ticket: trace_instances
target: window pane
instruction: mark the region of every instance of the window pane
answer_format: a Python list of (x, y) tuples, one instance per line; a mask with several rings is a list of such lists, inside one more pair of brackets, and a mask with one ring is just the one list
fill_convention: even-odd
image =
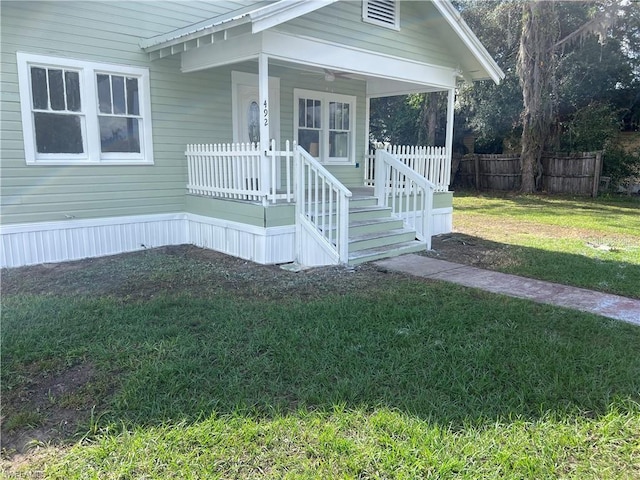
[(113, 103), (113, 114), (126, 114), (125, 96), (124, 85), (124, 77), (112, 75), (111, 77), (112, 81)]
[(319, 157), (319, 131), (315, 130), (299, 129), (298, 134), (298, 144), (308, 152), (314, 157)]
[(127, 96), (127, 113), (131, 115), (139, 115), (139, 109), (138, 86), (138, 82), (137, 78), (127, 78), (126, 82)]
[(313, 126), (316, 128), (321, 128), (321, 103), (319, 100), (315, 100), (314, 103), (314, 119)]
[(79, 82), (79, 75), (77, 72), (65, 71), (65, 82), (67, 102), (67, 110), (72, 111), (80, 111), (81, 109), (80, 89)]
[(248, 138), (251, 143), (255, 143), (259, 142), (260, 138), (260, 127), (259, 123), (260, 115), (260, 111), (259, 106), (257, 102), (253, 101), (249, 106), (248, 111)]
[(69, 115), (46, 113), (34, 113), (34, 118), (36, 137), (36, 145), (38, 153), (83, 153), (83, 146), (80, 115)]
[(331, 129), (335, 129), (336, 127), (336, 114), (337, 106), (336, 102), (330, 102), (329, 105), (329, 109), (330, 113), (329, 118), (329, 128)]
[(49, 69), (49, 95), (51, 103), (51, 109), (59, 111), (67, 109), (64, 95), (63, 70)]
[(349, 149), (349, 132), (339, 132), (331, 131), (329, 135), (330, 148), (329, 155), (331, 157), (339, 157), (341, 158), (348, 157)]
[(41, 109), (48, 110), (48, 94), (46, 70), (44, 68), (32, 67), (31, 70), (32, 96), (34, 109)]
[(299, 100), (299, 126), (302, 127), (306, 126), (305, 120), (306, 118), (306, 103), (305, 99), (301, 98)]
[(348, 103), (344, 103), (346, 104), (343, 104), (343, 129), (346, 130), (350, 130), (350, 119), (349, 121), (350, 113), (350, 106)]
[(98, 99), (99, 103), (99, 109), (100, 113), (112, 113), (111, 102), (111, 89), (109, 77), (108, 75), (98, 74), (97, 77)]
[(111, 152), (140, 153), (139, 120), (137, 119), (122, 117), (104, 117), (99, 117), (101, 140), (101, 151), (104, 153)]
[(313, 115), (314, 104), (313, 100), (307, 98), (306, 103), (306, 119), (305, 126), (312, 127), (313, 127), (313, 121), (314, 113)]

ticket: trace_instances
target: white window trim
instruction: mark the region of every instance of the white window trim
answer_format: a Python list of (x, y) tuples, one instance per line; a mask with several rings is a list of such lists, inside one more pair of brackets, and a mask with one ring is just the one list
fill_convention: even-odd
[[(318, 161), (324, 164), (333, 164), (340, 165), (355, 164), (356, 144), (356, 97), (352, 96), (333, 93), (300, 89), (294, 89), (294, 138), (298, 140), (299, 122), (299, 98), (310, 98), (322, 101), (321, 121), (319, 153)], [(350, 126), (350, 137), (349, 154), (345, 159), (337, 158), (329, 158), (328, 153), (330, 130), (328, 126), (329, 112), (329, 102), (335, 102), (350, 103), (350, 116), (349, 120)]]
[(377, 20), (368, 16), (368, 8), (369, 0), (362, 0), (362, 17), (364, 22), (372, 24), (386, 28), (399, 31), (400, 29), (400, 0), (394, 0), (395, 11), (394, 24)]
[[(151, 109), (149, 81), (149, 72), (148, 68), (126, 66), (113, 64), (17, 52), (17, 62), (25, 159), (27, 165), (150, 165), (154, 163), (152, 136)], [(32, 65), (48, 68), (64, 68), (78, 70), (80, 78), (80, 94), (82, 109), (81, 114), (85, 120), (82, 127), (83, 139), (86, 151), (82, 154), (41, 154), (36, 151), (35, 127), (32, 112), (32, 99), (30, 69)], [(96, 73), (134, 76), (138, 78), (139, 107), (141, 120), (140, 137), (140, 153), (127, 153), (101, 152), (100, 132), (99, 128)]]

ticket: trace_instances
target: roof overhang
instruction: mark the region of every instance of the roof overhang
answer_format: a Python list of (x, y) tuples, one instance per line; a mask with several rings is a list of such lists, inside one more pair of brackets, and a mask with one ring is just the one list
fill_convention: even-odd
[(481, 65), (491, 79), (497, 84), (505, 77), (504, 73), (462, 17), (449, 0), (431, 0), (433, 4), (468, 49)]
[[(271, 28), (340, 0), (281, 0), (274, 2), (258, 2), (249, 7), (241, 9), (161, 35), (142, 40), (139, 45), (150, 55), (151, 60), (179, 53), (186, 53), (183, 57), (183, 71), (192, 71), (196, 69), (193, 62), (194, 56), (202, 59), (202, 55), (193, 55), (201, 48), (210, 53), (215, 50), (217, 55), (222, 55), (214, 63), (220, 65), (229, 63), (229, 55), (232, 45), (228, 45), (221, 49), (212, 46), (223, 44), (223, 41), (236, 38), (244, 43), (248, 42), (249, 50), (257, 46), (263, 47), (265, 38), (263, 34), (277, 34)], [(450, 2), (449, 0), (430, 0), (445, 21), (454, 34), (459, 55), (464, 57), (456, 75), (470, 81), (490, 79), (498, 84), (504, 76), (503, 72)], [(315, 50), (324, 63), (314, 62), (319, 66), (349, 71), (371, 77), (374, 71), (364, 72), (356, 71), (352, 68), (332, 66), (331, 63), (342, 63), (339, 57), (344, 57), (343, 52), (332, 51), (333, 58)], [(244, 48), (244, 54), (235, 58), (235, 62), (256, 58), (258, 53), (266, 53), (286, 61), (300, 61), (296, 59), (262, 49), (258, 52), (248, 50)], [(315, 45), (312, 38), (288, 38), (298, 45), (307, 44)], [(427, 69), (449, 71), (448, 69), (426, 65)], [(313, 66), (313, 55), (308, 55), (304, 58)], [(436, 85), (449, 85), (450, 81), (437, 81)], [(344, 50), (350, 52), (357, 50), (346, 46)], [(376, 54), (361, 50), (360, 54)], [(384, 88), (380, 88), (378, 96), (382, 96)], [(417, 62), (405, 61), (409, 66)], [(200, 65), (212, 65), (210, 61)], [(394, 79), (401, 82), (407, 79)]]
[(255, 34), (263, 31), (326, 6), (340, 0), (281, 0), (274, 2), (263, 2), (257, 3), (243, 9), (233, 11), (221, 16), (206, 20), (168, 33), (145, 39), (140, 42), (140, 47), (148, 53), (152, 59), (175, 54), (232, 37), (249, 31)]

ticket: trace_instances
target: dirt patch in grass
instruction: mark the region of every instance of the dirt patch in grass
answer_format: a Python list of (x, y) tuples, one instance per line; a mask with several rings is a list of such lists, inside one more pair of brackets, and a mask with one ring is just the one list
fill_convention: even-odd
[(288, 271), (276, 265), (265, 266), (210, 250), (188, 245), (181, 245), (119, 255), (64, 263), (38, 265), (7, 270), (3, 274), (3, 295), (24, 294), (78, 296), (110, 296), (129, 301), (143, 300), (165, 293), (199, 296), (225, 292), (237, 296), (250, 298), (277, 299), (292, 297), (303, 299), (320, 298), (326, 294), (357, 292), (376, 284), (376, 275), (385, 275), (372, 264), (353, 267), (336, 266), (309, 269), (299, 272)]
[(503, 244), (487, 240), (482, 238), (460, 233), (453, 233), (434, 237), (432, 240), (432, 250), (423, 252), (423, 254), (430, 257), (482, 268), (497, 270), (510, 267), (518, 263), (518, 256), (513, 254), (513, 247), (507, 244)]
[(80, 426), (89, 424), (92, 409), (96, 406), (92, 390), (98, 377), (92, 363), (86, 362), (55, 372), (48, 371), (44, 365), (36, 363), (28, 366), (22, 374), (27, 380), (18, 388), (3, 392), (3, 405), (1, 435), (3, 453), (10, 456), (15, 453), (22, 454), (39, 445), (57, 443), (76, 435)]

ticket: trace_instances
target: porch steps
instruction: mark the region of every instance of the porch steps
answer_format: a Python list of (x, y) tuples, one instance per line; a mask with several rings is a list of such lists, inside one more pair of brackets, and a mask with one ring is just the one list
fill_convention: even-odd
[(392, 217), (390, 208), (378, 207), (376, 198), (372, 196), (359, 196), (351, 199), (349, 213), (349, 265), (355, 265), (366, 262), (425, 250), (425, 243), (416, 240), (416, 231), (405, 228), (402, 220)]
[(353, 198), (350, 204), (349, 221), (349, 265), (355, 265), (370, 261), (421, 251), (426, 248), (424, 242), (416, 241), (416, 231), (404, 227), (402, 220), (391, 217), (391, 209), (377, 206), (377, 198), (370, 196)]

